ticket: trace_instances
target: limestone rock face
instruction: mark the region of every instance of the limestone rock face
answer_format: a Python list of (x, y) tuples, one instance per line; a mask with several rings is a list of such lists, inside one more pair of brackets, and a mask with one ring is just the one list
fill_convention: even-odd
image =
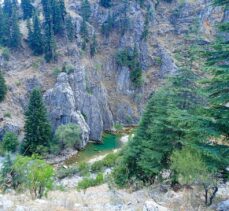
[(64, 124), (73, 123), (77, 124), (80, 126), (81, 130), (81, 135), (82, 141), (79, 147), (79, 148), (83, 148), (88, 143), (90, 130), (83, 116), (79, 110), (77, 110), (73, 91), (68, 81), (68, 77), (66, 73), (62, 73), (58, 76), (57, 81), (55, 87), (47, 91), (44, 96), (44, 101), (46, 105), (48, 110), (48, 114), (54, 130), (60, 125)]
[(56, 84), (54, 88), (47, 91), (44, 97), (47, 106), (50, 114), (50, 118), (53, 125), (54, 129), (61, 124), (65, 124), (71, 122), (75, 122), (82, 125), (82, 129), (83, 127), (87, 135), (89, 133), (91, 140), (100, 141), (103, 131), (107, 130), (111, 130), (113, 126), (113, 118), (107, 102), (107, 94), (105, 89), (101, 83), (95, 78), (98, 76), (94, 75), (93, 77), (94, 82), (87, 81), (84, 68), (77, 65), (73, 74), (68, 75), (65, 73), (61, 73), (58, 77)]

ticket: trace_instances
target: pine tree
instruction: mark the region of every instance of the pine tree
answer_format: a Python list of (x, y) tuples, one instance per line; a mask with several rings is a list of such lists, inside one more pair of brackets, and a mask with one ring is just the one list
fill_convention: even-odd
[(106, 8), (112, 7), (111, 6), (111, 0), (100, 0), (100, 5)]
[(39, 18), (36, 12), (33, 17), (33, 31), (30, 26), (29, 28), (28, 26), (28, 38), (30, 47), (32, 50), (34, 55), (39, 55), (43, 54), (43, 38), (41, 30), (41, 26)]
[(46, 22), (45, 25), (45, 34), (44, 47), (45, 59), (48, 63), (49, 62), (56, 59), (56, 44), (53, 30), (53, 26), (51, 22)]
[(90, 4), (88, 0), (82, 0), (81, 11), (81, 15), (85, 21), (89, 21), (87, 20), (89, 19), (91, 15), (91, 11)]
[[(209, 105), (207, 111), (208, 115), (213, 119), (212, 123), (214, 127), (216, 132), (220, 135), (224, 135), (226, 140), (229, 140), (229, 93), (228, 95), (229, 89), (229, 66), (228, 62), (229, 54), (229, 45), (228, 38), (224, 35), (229, 33), (229, 21), (222, 23), (219, 27), (220, 34), (215, 41), (209, 45), (204, 53), (204, 55), (206, 58), (205, 68), (210, 75), (210, 79), (205, 81), (206, 83), (206, 91), (208, 95), (209, 99)], [(215, 0), (215, 4), (221, 6), (225, 6), (224, 5), (228, 7), (229, 3), (228, 0), (223, 1)]]
[(90, 53), (91, 57), (94, 57), (95, 53), (96, 55), (97, 49), (97, 44), (95, 32), (93, 36), (92, 43), (90, 45)]
[(72, 42), (74, 38), (74, 27), (71, 16), (69, 14), (66, 19), (66, 25), (67, 37), (70, 42)]
[(12, 0), (4, 0), (3, 5), (3, 10), (4, 14), (8, 16), (9, 17), (11, 17), (13, 9), (13, 7)]
[[(64, 31), (64, 22), (65, 14), (63, 14), (65, 11), (65, 7), (63, 8), (62, 9), (63, 5), (61, 3), (60, 5), (60, 1), (53, 0), (52, 2), (53, 2), (52, 6), (53, 12), (52, 19), (53, 17), (53, 28), (54, 34), (58, 34), (63, 35)], [(63, 9), (64, 11), (62, 11)]]
[(85, 50), (86, 48), (86, 46), (89, 40), (89, 35), (87, 27), (87, 24), (84, 18), (83, 21), (81, 25), (80, 32), (81, 35), (83, 39), (82, 49)]
[(34, 9), (31, 3), (31, 0), (21, 0), (21, 6), (23, 13), (23, 19), (27, 19), (32, 17), (33, 11)]
[(12, 15), (10, 23), (11, 31), (10, 35), (9, 46), (13, 48), (19, 48), (21, 45), (21, 35), (19, 25), (17, 14), (16, 8), (14, 6), (12, 13)]
[(25, 114), (25, 135), (22, 149), (22, 153), (28, 155), (35, 153), (41, 154), (46, 150), (49, 145), (51, 138), (51, 128), (49, 122), (47, 118), (47, 113), (46, 109), (42, 100), (42, 95), (40, 91), (36, 89), (32, 91), (29, 102), (28, 108)]
[(1, 71), (0, 72), (0, 102), (2, 102), (5, 98), (7, 91), (7, 87), (5, 81), (5, 80)]
[(7, 14), (4, 13), (2, 9), (2, 7), (0, 7), (0, 45), (7, 46), (9, 46), (9, 39), (10, 23), (10, 19)]
[(114, 27), (114, 23), (115, 21), (114, 16), (109, 13), (106, 21), (102, 24), (102, 28), (101, 30), (103, 35), (107, 38), (111, 35), (110, 34), (112, 31)]

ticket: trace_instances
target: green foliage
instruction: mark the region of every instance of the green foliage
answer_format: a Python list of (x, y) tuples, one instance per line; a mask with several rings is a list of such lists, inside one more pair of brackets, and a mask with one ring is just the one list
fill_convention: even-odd
[(70, 74), (74, 72), (75, 68), (72, 64), (64, 63), (63, 67), (62, 68), (62, 72), (64, 72), (68, 74)]
[(121, 66), (125, 66), (129, 68), (130, 70), (130, 79), (134, 85), (136, 87), (140, 87), (142, 84), (142, 70), (141, 65), (139, 61), (139, 57), (138, 52), (136, 46), (134, 49), (128, 48), (118, 51), (118, 53), (116, 55), (116, 62)]
[(111, 6), (111, 0), (100, 0), (100, 5), (106, 8), (112, 7)]
[(71, 16), (68, 15), (66, 18), (66, 26), (67, 36), (69, 41), (72, 42), (74, 38), (74, 27)]
[(70, 177), (79, 172), (79, 170), (77, 166), (71, 166), (67, 168), (63, 168), (63, 167), (57, 170), (57, 174), (56, 172), (58, 178), (61, 179), (65, 178), (66, 177)]
[(171, 157), (171, 168), (175, 173), (178, 180), (181, 184), (187, 184), (191, 185), (195, 183), (196, 182), (202, 181), (209, 173), (207, 167), (206, 167), (203, 159), (202, 158), (201, 154), (188, 148), (183, 148), (185, 149), (174, 151)]
[(81, 9), (81, 15), (83, 18), (83, 20), (88, 21), (88, 19), (89, 19), (91, 15), (91, 11), (90, 4), (88, 0), (82, 0)]
[(4, 101), (7, 91), (7, 88), (5, 80), (1, 71), (0, 72), (0, 102)]
[(81, 176), (85, 176), (89, 175), (90, 167), (90, 165), (89, 164), (85, 162), (81, 162), (78, 166), (78, 169)]
[(0, 185), (3, 191), (5, 192), (8, 188), (12, 188), (14, 189), (18, 188), (18, 187), (20, 183), (20, 175), (17, 175), (13, 168), (13, 162), (11, 158), (10, 154), (7, 154), (6, 156), (0, 172)]
[(43, 46), (44, 42), (43, 40), (43, 36), (42, 34), (40, 21), (38, 16), (36, 12), (33, 17), (33, 22), (32, 27), (33, 25), (32, 30), (30, 25), (29, 21), (27, 25), (28, 31), (28, 37), (29, 45), (32, 50), (34, 55), (39, 55), (43, 54), (44, 49)]
[(7, 61), (9, 61), (10, 55), (10, 50), (7, 48), (3, 48), (3, 49), (1, 54), (3, 58)]
[(21, 176), (21, 187), (27, 189), (29, 189), (30, 193), (34, 199), (37, 198), (41, 198), (46, 195), (47, 195), (48, 191), (52, 188), (53, 184), (54, 171), (53, 167), (46, 163), (45, 161), (38, 158), (32, 157), (28, 157), (18, 156), (15, 161), (13, 165), (13, 168), (16, 173)]
[(74, 148), (72, 147), (79, 148), (80, 146), (81, 136), (81, 131), (79, 126), (75, 124), (68, 124), (66, 125), (60, 125), (56, 131), (55, 135), (56, 135), (57, 140), (58, 140), (60, 145), (64, 148)]
[(15, 152), (19, 143), (17, 137), (14, 133), (10, 132), (6, 132), (3, 138), (3, 139), (2, 143), (4, 151), (11, 152)]
[(86, 48), (87, 44), (89, 41), (89, 35), (86, 21), (85, 20), (84, 18), (82, 24), (81, 22), (80, 33), (83, 39), (82, 48), (84, 51)]
[(31, 94), (29, 102), (28, 108), (25, 114), (25, 127), (24, 125), (25, 135), (24, 140), (22, 144), (22, 153), (27, 155), (31, 155), (34, 153), (42, 154), (47, 151), (47, 149), (50, 143), (51, 137), (51, 127), (48, 120), (47, 116), (47, 112), (42, 99), (42, 95), (40, 91), (35, 89), (34, 89)]
[(98, 46), (97, 42), (95, 33), (94, 33), (92, 41), (90, 44), (90, 53), (91, 57), (94, 57), (95, 53), (96, 55), (97, 49), (97, 44)]
[(116, 161), (118, 157), (118, 153), (113, 153), (109, 154), (102, 160), (97, 161), (92, 164), (91, 167), (91, 171), (94, 172), (101, 172), (105, 170), (107, 168), (111, 168), (115, 166)]
[(205, 204), (209, 206), (210, 205), (211, 205), (214, 198), (218, 190), (218, 186), (220, 182), (218, 175), (217, 175), (210, 169), (209, 169), (200, 153), (194, 150), (187, 147), (186, 147), (181, 150), (174, 151), (171, 158), (171, 163), (172, 161), (171, 167), (178, 181), (182, 184), (188, 185), (197, 184), (203, 186), (205, 193)]
[[(206, 72), (210, 75), (209, 79), (204, 81), (205, 89), (209, 99), (209, 104), (206, 112), (208, 116), (212, 118), (212, 124), (215, 129), (215, 131), (219, 131), (218, 135), (222, 135), (225, 136), (225, 140), (229, 141), (229, 124), (228, 126), (229, 118), (229, 104), (228, 106), (229, 98), (228, 92), (229, 88), (229, 66), (228, 62), (229, 52), (229, 45), (227, 37), (222, 34), (229, 34), (229, 23), (228, 21), (220, 25), (219, 29), (221, 36), (217, 37), (217, 39), (213, 42), (208, 45), (205, 50), (202, 54), (206, 59), (205, 66)], [(216, 4), (223, 5), (228, 5), (228, 1), (215, 1)]]
[(51, 24), (50, 21), (47, 21), (45, 24), (45, 32), (44, 47), (45, 59), (47, 62), (51, 62), (51, 61), (56, 59), (56, 44), (54, 34), (52, 22)]
[(109, 13), (107, 18), (106, 20), (102, 25), (101, 31), (103, 35), (107, 38), (109, 38), (110, 34), (110, 32), (111, 34), (114, 28), (115, 20), (114, 16)]
[(102, 173), (101, 173), (97, 175), (95, 179), (87, 177), (83, 179), (83, 180), (78, 183), (77, 188), (79, 190), (84, 190), (90, 187), (92, 187), (100, 185), (104, 183), (104, 178)]
[(31, 0), (21, 0), (21, 6), (23, 13), (23, 19), (27, 19), (32, 17), (32, 14), (34, 9), (31, 3)]

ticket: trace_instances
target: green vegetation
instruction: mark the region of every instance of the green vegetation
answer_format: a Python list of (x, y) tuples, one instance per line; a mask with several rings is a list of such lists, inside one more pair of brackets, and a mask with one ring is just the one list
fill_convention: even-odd
[(138, 52), (136, 47), (136, 45), (134, 49), (128, 48), (118, 51), (118, 53), (116, 55), (116, 60), (117, 64), (121, 66), (125, 66), (129, 68), (130, 70), (130, 79), (134, 85), (136, 87), (140, 87), (142, 84), (143, 83), (142, 78), (142, 71), (141, 64), (140, 64)]
[(58, 179), (62, 179), (66, 177), (70, 177), (79, 172), (79, 170), (78, 166), (74, 166), (76, 165), (72, 166), (71, 166), (67, 168), (63, 168), (63, 167), (59, 169), (58, 169), (56, 174)]
[(9, 0), (5, 0), (0, 6), (0, 45), (11, 48), (19, 48), (21, 45), (21, 35), (19, 27), (18, 10), (18, 6), (16, 1)]
[(58, 141), (58, 143), (61, 147), (62, 148), (80, 148), (80, 142), (81, 138), (80, 134), (81, 134), (80, 128), (78, 125), (74, 124), (68, 124), (66, 125), (60, 125), (56, 131), (56, 134), (55, 134)]
[(3, 58), (7, 61), (9, 61), (10, 57), (10, 50), (8, 48), (4, 48), (3, 47), (2, 52), (1, 54)]
[(43, 46), (43, 38), (41, 30), (41, 26), (39, 18), (37, 14), (35, 13), (33, 17), (33, 22), (32, 26), (33, 26), (31, 30), (31, 28), (29, 20), (27, 25), (28, 31), (28, 39), (29, 45), (32, 50), (34, 55), (39, 55), (43, 54), (44, 49)]
[(21, 0), (21, 6), (23, 13), (23, 19), (28, 19), (32, 17), (33, 11), (34, 10), (31, 0)]
[(51, 127), (47, 118), (47, 112), (43, 102), (41, 92), (38, 90), (34, 89), (31, 94), (29, 102), (28, 108), (25, 114), (25, 125), (24, 127), (25, 131), (25, 135), (24, 140), (22, 144), (22, 153), (26, 155), (31, 155), (35, 153), (42, 154), (46, 153), (48, 150), (49, 145), (51, 140)]
[(89, 19), (91, 15), (91, 11), (90, 4), (88, 0), (82, 0), (81, 9), (81, 15), (83, 19), (83, 20), (88, 21), (88, 19)]
[(0, 102), (4, 101), (7, 91), (7, 88), (5, 80), (1, 71), (0, 72)]
[(6, 132), (3, 138), (2, 143), (1, 142), (4, 151), (9, 152), (15, 152), (17, 148), (17, 147), (19, 144), (17, 137), (14, 133), (10, 132)]
[(102, 160), (94, 162), (91, 166), (91, 171), (94, 172), (101, 172), (105, 170), (106, 168), (110, 168), (114, 167), (115, 164), (118, 157), (118, 153), (112, 153), (110, 154), (109, 154)]
[(87, 177), (83, 179), (83, 180), (78, 183), (77, 188), (78, 190), (82, 190), (80, 189), (84, 190), (90, 187), (92, 187), (100, 185), (104, 183), (104, 178), (102, 173), (101, 173), (97, 175), (95, 179), (93, 178)]
[(112, 7), (111, 6), (111, 0), (100, 0), (100, 5), (106, 8)]
[(112, 13), (109, 13), (107, 18), (106, 20), (102, 25), (101, 31), (103, 35), (107, 38), (109, 38), (109, 37), (113, 30), (114, 29), (115, 19), (113, 15), (110, 14)]
[(54, 172), (53, 167), (46, 163), (45, 161), (38, 158), (32, 157), (28, 157), (18, 156), (14, 162), (13, 165), (13, 169), (17, 175), (20, 175), (20, 185), (24, 190), (24, 188), (29, 190), (32, 197), (33, 198), (41, 198), (46, 195), (53, 185), (53, 180)]
[[(228, 84), (229, 68), (226, 60), (228, 56), (228, 42), (221, 38), (218, 39), (213, 43), (207, 46), (205, 51), (201, 50), (202, 55), (206, 56), (205, 66), (210, 77), (202, 83), (202, 74), (196, 70), (195, 61), (202, 62), (202, 58), (197, 54), (200, 50), (195, 44), (198, 38), (195, 33), (190, 32), (178, 50), (177, 59), (178, 70), (166, 82), (164, 86), (151, 95), (139, 125), (133, 138), (128, 143), (122, 151), (113, 172), (114, 180), (119, 187), (127, 186), (139, 181), (146, 183), (144, 184), (152, 183), (156, 180), (163, 179), (161, 173), (165, 170), (171, 170), (171, 183), (180, 183), (186, 185), (198, 184), (204, 188), (206, 205), (211, 205), (214, 198), (218, 190), (218, 186), (221, 178), (225, 178), (226, 167), (229, 165), (229, 147), (224, 143), (228, 141), (228, 124), (229, 120), (228, 103)], [(128, 53), (117, 55), (117, 62), (120, 64), (128, 64)], [(228, 32), (228, 24), (224, 23), (220, 27), (221, 32)]]

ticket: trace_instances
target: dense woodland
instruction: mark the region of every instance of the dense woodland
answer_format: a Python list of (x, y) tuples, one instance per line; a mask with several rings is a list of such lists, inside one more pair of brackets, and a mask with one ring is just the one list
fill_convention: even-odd
[[(177, 72), (167, 78), (161, 87), (151, 94), (139, 124), (134, 132), (134, 136), (114, 159), (115, 163), (108, 161), (99, 165), (105, 165), (114, 167), (111, 180), (119, 187), (128, 187), (140, 182), (146, 185), (169, 179), (171, 186), (179, 185), (189, 185), (198, 184), (205, 192), (205, 205), (211, 205), (220, 184), (229, 180), (229, 175), (226, 169), (229, 165), (229, 66), (228, 62), (229, 54), (229, 42), (228, 38), (229, 28), (229, 23), (225, 22), (217, 26), (218, 33), (214, 42), (202, 45), (197, 42), (197, 35), (194, 30), (187, 34), (184, 42), (177, 51)], [(19, 151), (20, 155), (13, 161), (8, 153), (1, 175), (1, 186), (7, 189), (8, 181), (6, 175), (13, 177), (11, 186), (16, 189), (21, 185), (32, 190), (33, 198), (41, 197), (52, 187), (54, 171), (42, 158), (47, 153), (58, 153), (65, 148), (76, 148), (80, 138), (80, 129), (75, 125), (62, 126), (53, 134), (47, 116), (47, 112), (43, 102), (40, 90), (33, 90), (25, 116), (25, 137), (20, 146), (16, 136), (11, 133), (5, 134), (1, 147), (4, 153)], [(71, 43), (74, 39), (74, 28), (71, 16), (67, 13), (63, 0), (42, 0), (42, 14), (38, 13), (29, 0), (22, 0), (21, 4), (14, 0), (5, 0), (0, 9), (0, 44), (10, 49), (20, 49), (22, 44), (19, 22), (18, 6), (23, 10), (23, 18), (27, 23), (28, 34), (27, 43), (35, 56), (43, 55), (47, 63), (57, 59), (56, 50), (56, 36), (61, 37)], [(127, 66), (132, 70), (130, 78), (137, 88), (143, 83), (141, 75), (141, 65), (138, 59), (138, 48), (133, 49), (127, 49), (117, 52), (115, 57), (118, 65)], [(83, 39), (82, 49), (89, 47), (91, 56), (95, 56), (97, 49), (96, 34), (91, 41), (88, 35), (87, 22), (90, 16), (90, 3), (86, 0), (82, 0), (81, 15), (83, 19), (80, 32)], [(104, 36), (109, 36), (112, 30), (113, 17), (109, 16), (101, 30)], [(4, 80), (3, 74), (0, 74), (0, 102), (4, 101), (7, 90), (7, 86)], [(100, 174), (94, 181), (88, 180), (81, 184), (85, 188), (89, 183), (93, 186), (102, 182)], [(213, 0), (215, 6), (229, 7), (229, 0)], [(100, 0), (101, 6), (108, 8), (112, 6), (111, 0)], [(147, 27), (141, 38), (147, 40)], [(33, 175), (39, 183), (34, 184), (31, 180)], [(196, 68), (197, 61), (201, 63), (201, 69)], [(167, 178), (162, 175), (166, 172), (170, 173)], [(95, 171), (101, 167), (93, 166)], [(143, 0), (138, 2), (143, 5)], [(144, 24), (147, 26), (147, 18)], [(28, 173), (24, 175), (23, 171)]]

